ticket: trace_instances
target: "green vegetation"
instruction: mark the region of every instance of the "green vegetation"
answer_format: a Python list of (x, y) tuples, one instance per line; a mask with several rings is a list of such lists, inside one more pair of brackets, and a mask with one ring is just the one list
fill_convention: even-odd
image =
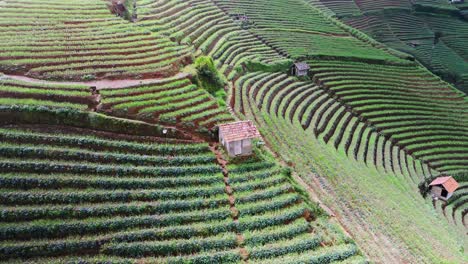
[[(368, 34), (377, 40), (382, 42), (390, 47), (406, 53), (412, 54), (419, 61), (445, 80), (454, 84), (464, 92), (468, 91), (468, 83), (464, 77), (468, 69), (466, 39), (468, 24), (462, 17), (466, 4), (452, 4), (444, 0), (421, 0), (411, 1), (394, 1), (382, 0), (374, 1), (351, 0), (347, 1), (321, 1), (321, 5), (312, 4), (320, 8), (333, 11), (337, 17), (341, 18), (343, 22)], [(345, 6), (354, 7), (351, 11)]]
[(21, 0), (3, 5), (0, 11), (2, 18), (0, 22), (2, 29), (0, 33), (0, 50), (2, 50), (2, 59), (0, 63), (0, 70), (6, 73), (19, 74), (48, 79), (70, 79), (80, 81), (92, 80), (99, 78), (110, 78), (114, 79), (170, 76), (178, 71), (180, 64), (189, 56), (189, 50), (172, 42), (168, 39), (158, 34), (142, 30), (118, 17), (113, 17), (104, 2), (97, 2), (89, 0), (72, 3), (62, 3), (55, 1), (29, 1)]
[[(138, 19), (132, 23), (109, 13), (105, 2), (50, 0), (1, 0), (0, 72), (0, 119), (0, 259), (14, 263), (280, 263), (368, 263), (368, 259), (383, 263), (466, 263), (465, 219), (467, 212), (468, 128), (466, 95), (426, 70), (419, 62), (460, 86), (468, 80), (464, 59), (466, 53), (465, 23), (452, 14), (460, 9), (437, 0), (394, 1), (378, 0), (207, 1), (191, 0), (138, 0)], [(254, 145), (254, 157), (228, 159), (214, 137), (215, 125), (236, 119), (253, 119), (267, 144)], [(430, 181), (442, 174), (454, 175), (461, 186), (447, 203), (421, 196)], [(289, 76), (293, 62), (304, 61), (311, 67), (308, 76), (300, 78)], [(45, 79), (87, 81), (86, 85), (40, 81), (22, 81), (14, 74)], [(372, 32), (389, 47), (378, 42), (359, 30)], [(430, 8), (447, 14), (428, 14)], [(355, 29), (333, 18), (338, 16)], [(415, 58), (392, 48), (413, 54)]]
[(102, 104), (100, 111), (114, 115), (150, 121), (151, 122), (157, 121), (167, 123), (177, 123), (184, 120), (184, 125), (201, 126), (210, 128), (219, 123), (231, 120), (233, 119), (225, 110), (218, 106), (215, 100), (204, 90), (191, 83), (187, 77), (178, 77), (174, 78), (163, 79), (156, 83), (141, 85), (129, 88), (113, 89), (103, 89), (100, 91), (102, 98)]

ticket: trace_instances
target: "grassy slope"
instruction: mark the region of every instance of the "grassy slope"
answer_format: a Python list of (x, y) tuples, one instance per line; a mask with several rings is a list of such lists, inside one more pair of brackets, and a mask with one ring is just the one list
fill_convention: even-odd
[[(293, 161), (297, 172), (313, 189), (321, 193), (321, 200), (338, 213), (340, 220), (353, 235), (358, 244), (362, 245), (367, 254), (374, 260), (390, 261), (397, 251), (402, 255), (397, 259), (392, 259), (397, 262), (428, 263), (463, 263), (462, 247), (467, 247), (467, 241), (463, 234), (457, 231), (420, 196), (416, 185), (403, 176), (386, 173), (378, 169), (369, 167), (346, 156), (343, 149), (337, 152), (331, 144), (326, 145), (320, 140), (313, 137), (310, 132), (293, 128), (290, 123), (258, 112), (254, 109), (255, 115), (246, 116), (253, 119), (256, 117), (268, 141), (276, 152), (280, 154), (283, 159)], [(327, 187), (318, 185), (314, 179), (321, 181), (327, 181), (331, 184)], [(355, 214), (350, 219), (347, 214)]]

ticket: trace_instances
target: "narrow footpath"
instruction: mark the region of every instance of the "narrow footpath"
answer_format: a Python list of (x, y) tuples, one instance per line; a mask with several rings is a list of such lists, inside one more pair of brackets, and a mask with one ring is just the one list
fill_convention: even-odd
[[(239, 212), (235, 205), (236, 201), (235, 199), (233, 190), (229, 182), (229, 173), (227, 167), (228, 161), (224, 159), (223, 155), (219, 149), (219, 143), (210, 143), (210, 150), (215, 154), (217, 161), (218, 165), (221, 167), (223, 175), (224, 175), (225, 191), (228, 196), (230, 206), (231, 214), (234, 223), (238, 224)], [(249, 252), (245, 249), (244, 244), (244, 237), (241, 232), (237, 229), (237, 225), (236, 226), (237, 243), (239, 251), (244, 263), (247, 263), (249, 258)]]

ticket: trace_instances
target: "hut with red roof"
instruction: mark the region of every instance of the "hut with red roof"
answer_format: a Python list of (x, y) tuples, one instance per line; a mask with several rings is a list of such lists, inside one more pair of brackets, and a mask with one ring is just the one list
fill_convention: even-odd
[(252, 140), (256, 138), (260, 138), (261, 136), (259, 132), (255, 126), (252, 121), (239, 121), (241, 122), (236, 122), (224, 124), (219, 125), (219, 137), (220, 143), (224, 146), (228, 153), (230, 157), (252, 155)]
[(455, 191), (459, 186), (457, 182), (453, 177), (449, 176), (444, 176), (446, 177), (439, 177), (433, 180), (429, 185), (431, 189), (432, 197), (440, 199), (445, 201), (447, 200), (452, 196)]

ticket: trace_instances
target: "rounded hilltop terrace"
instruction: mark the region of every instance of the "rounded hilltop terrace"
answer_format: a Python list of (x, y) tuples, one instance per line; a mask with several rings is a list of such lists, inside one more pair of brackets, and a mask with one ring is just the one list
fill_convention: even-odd
[(466, 86), (468, 80), (467, 53), (468, 4), (437, 0), (289, 0), (100, 0), (0, 0), (0, 263), (342, 263), (467, 263), (468, 109)]

